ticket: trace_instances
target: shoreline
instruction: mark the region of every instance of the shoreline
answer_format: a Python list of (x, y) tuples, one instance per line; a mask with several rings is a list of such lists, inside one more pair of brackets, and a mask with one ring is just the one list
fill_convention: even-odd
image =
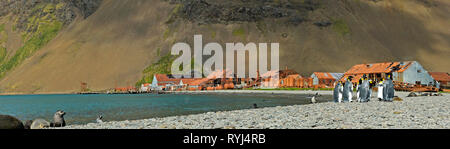
[(385, 102), (381, 102), (373, 97), (369, 103), (338, 103), (330, 102), (314, 104), (271, 107), (264, 108), (214, 112), (210, 112), (199, 114), (154, 118), (137, 120), (114, 121), (101, 123), (92, 123), (81, 125), (70, 125), (63, 128), (55, 128), (58, 129), (312, 129), (381, 129), (385, 128), (406, 129), (426, 129), (430, 128), (445, 129), (450, 129), (450, 95), (446, 93), (442, 96), (406, 97), (408, 92), (396, 92), (396, 96), (400, 97), (404, 101)]
[[(204, 94), (225, 93), (264, 93), (283, 94), (314, 94), (317, 92), (327, 95), (332, 95), (332, 92), (331, 92), (327, 90), (215, 90), (213, 91), (164, 91), (161, 93), (172, 94)], [(78, 94), (83, 95), (82, 93), (74, 92), (48, 92), (46, 93), (0, 93), (0, 96), (22, 95), (73, 95)], [(84, 95), (95, 94), (109, 94), (107, 93), (87, 93)], [(156, 94), (154, 93), (136, 93), (139, 94)], [(130, 94), (128, 93), (119, 93), (122, 94)], [(114, 93), (109, 93), (112, 94)]]
[(166, 93), (175, 94), (313, 94), (318, 93), (322, 95), (333, 95), (333, 92), (331, 91), (317, 90), (318, 91), (310, 90), (217, 90), (213, 91), (171, 91)]
[[(165, 91), (160, 93), (167, 94), (224, 94), (222, 93), (231, 94), (235, 93), (242, 94), (252, 94), (256, 93), (271, 94), (313, 94), (318, 93), (322, 95), (333, 95), (333, 91), (331, 90), (216, 90), (212, 91)], [(0, 93), (0, 97), (3, 96), (25, 95), (85, 95), (98, 94), (115, 95), (112, 93), (86, 93), (84, 94), (76, 92), (49, 92), (45, 93)], [(398, 92), (401, 96), (409, 94), (411, 92), (396, 91), (396, 95)], [(158, 94), (156, 93), (134, 93), (137, 94)], [(130, 94), (131, 96), (131, 93), (116, 93), (119, 94)], [(450, 94), (450, 93), (445, 92), (441, 92), (444, 94)]]

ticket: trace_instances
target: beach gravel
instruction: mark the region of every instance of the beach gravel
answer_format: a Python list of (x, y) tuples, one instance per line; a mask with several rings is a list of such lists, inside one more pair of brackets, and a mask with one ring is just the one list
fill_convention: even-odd
[(99, 123), (92, 123), (84, 125), (70, 125), (60, 129), (392, 129), (450, 129), (450, 94), (445, 94), (441, 96), (411, 97), (406, 97), (407, 93), (399, 93), (398, 96), (403, 99), (402, 101), (386, 102), (381, 102), (374, 98), (369, 103), (337, 103), (331, 102), (315, 104), (278, 107), (272, 107), (256, 109), (251, 109), (231, 111), (211, 112), (200, 114), (136, 120), (119, 121)]

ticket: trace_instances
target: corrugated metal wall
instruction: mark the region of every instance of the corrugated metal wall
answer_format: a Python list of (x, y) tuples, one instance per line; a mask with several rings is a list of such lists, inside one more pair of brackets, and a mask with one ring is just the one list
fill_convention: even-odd
[(434, 82), (434, 79), (429, 75), (428, 71), (425, 70), (422, 65), (421, 65), (417, 62), (413, 62), (408, 68), (408, 69), (403, 72), (403, 82), (414, 84), (417, 82), (415, 81), (420, 81), (422, 85), (426, 85), (430, 82)]

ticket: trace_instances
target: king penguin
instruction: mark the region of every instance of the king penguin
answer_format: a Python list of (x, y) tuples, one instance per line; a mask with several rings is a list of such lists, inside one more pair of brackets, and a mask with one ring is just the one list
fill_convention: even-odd
[(340, 80), (339, 82), (337, 82), (334, 88), (333, 93), (333, 98), (334, 102), (341, 102), (342, 100), (342, 84)]
[(360, 102), (368, 102), (370, 99), (370, 82), (367, 77), (366, 79), (365, 77), (365, 79), (362, 86), (362, 91), (361, 95), (362, 101)]
[(353, 85), (350, 79), (351, 78), (347, 78), (347, 80), (343, 88), (343, 98), (344, 102), (352, 102), (352, 93)]
[(395, 92), (393, 83), (392, 78), (389, 74), (388, 77), (385, 81), (385, 84), (383, 94), (384, 100), (390, 102), (393, 100)]
[(360, 79), (357, 83), (357, 91), (356, 96), (357, 102), (360, 102), (361, 100), (360, 93), (361, 89), (362, 79)]

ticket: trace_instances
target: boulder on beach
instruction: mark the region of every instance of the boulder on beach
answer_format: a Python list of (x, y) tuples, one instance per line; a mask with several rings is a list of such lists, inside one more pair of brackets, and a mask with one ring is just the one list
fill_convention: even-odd
[(407, 97), (417, 97), (417, 94), (413, 92), (409, 93)]
[(21, 121), (16, 118), (12, 116), (6, 115), (0, 115), (0, 129), (24, 129), (24, 127)]
[(47, 121), (43, 119), (37, 119), (35, 120), (34, 120), (30, 127), (30, 129), (41, 129), (50, 127), (50, 123)]

